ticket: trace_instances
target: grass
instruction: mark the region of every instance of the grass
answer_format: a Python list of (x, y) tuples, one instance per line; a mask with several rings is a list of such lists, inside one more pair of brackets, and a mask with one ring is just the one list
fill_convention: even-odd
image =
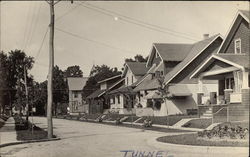
[(249, 141), (247, 140), (222, 140), (224, 139), (218, 140), (209, 140), (198, 138), (198, 137), (197, 133), (193, 134), (186, 134), (170, 136), (166, 136), (157, 138), (157, 142), (158, 141), (166, 143), (178, 144), (187, 145), (204, 146), (216, 146), (233, 147), (248, 147), (249, 145)]
[(15, 123), (15, 128), (17, 135), (17, 140), (21, 141), (34, 140), (47, 139), (47, 132), (44, 130), (36, 126), (33, 126), (33, 132), (32, 129), (32, 124), (31, 123), (26, 121), (20, 117), (16, 117), (18, 116), (14, 117)]
[(212, 119), (210, 118), (208, 119), (205, 118), (201, 119), (195, 119), (191, 120), (182, 126), (185, 127), (190, 128), (194, 128), (205, 129), (212, 124)]
[[(153, 119), (153, 124), (165, 125), (169, 125), (171, 126), (175, 124), (182, 119), (187, 118), (195, 118), (198, 116), (196, 115), (171, 115), (169, 116), (153, 117), (149, 117), (152, 121)], [(143, 123), (144, 120), (148, 118), (147, 117), (143, 117), (142, 119), (137, 122), (139, 123)]]

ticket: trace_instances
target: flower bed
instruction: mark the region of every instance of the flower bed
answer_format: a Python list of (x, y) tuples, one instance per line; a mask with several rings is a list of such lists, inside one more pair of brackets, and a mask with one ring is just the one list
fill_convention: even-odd
[(224, 123), (220, 124), (212, 129), (213, 130), (206, 130), (199, 132), (198, 133), (198, 137), (202, 138), (213, 139), (248, 139), (249, 135), (248, 128), (240, 126), (240, 125), (235, 124), (228, 122), (230, 123)]

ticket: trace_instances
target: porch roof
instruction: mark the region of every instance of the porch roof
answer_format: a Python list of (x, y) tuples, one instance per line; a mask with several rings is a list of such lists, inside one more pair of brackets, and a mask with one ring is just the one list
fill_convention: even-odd
[(169, 92), (172, 96), (177, 97), (182, 96), (180, 97), (186, 96), (184, 97), (188, 96), (192, 96), (192, 94), (188, 88), (188, 86), (184, 84), (177, 84), (173, 85), (170, 85), (168, 89)]
[(126, 86), (124, 85), (119, 88), (111, 91), (106, 94), (114, 94), (118, 93), (122, 94), (125, 93), (123, 94), (128, 93), (134, 93), (132, 86)]
[[(214, 54), (209, 58), (193, 73), (190, 78), (196, 78), (202, 76), (201, 73), (205, 72), (206, 73), (211, 73), (210, 76), (212, 76), (213, 71), (215, 75), (219, 74), (219, 73), (221, 74), (233, 71), (239, 69), (249, 69), (249, 55), (241, 54)], [(217, 60), (228, 65), (227, 67), (220, 67), (220, 69), (215, 70), (211, 70), (209, 66)]]

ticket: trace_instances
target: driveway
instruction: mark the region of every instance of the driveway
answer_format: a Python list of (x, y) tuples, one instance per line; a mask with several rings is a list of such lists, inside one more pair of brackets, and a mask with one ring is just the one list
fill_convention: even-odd
[[(61, 138), (61, 140), (48, 142), (24, 144), (20, 145), (5, 147), (1, 148), (1, 156), (4, 157), (65, 157), (125, 157), (123, 156), (131, 157), (132, 155), (135, 157), (142, 157), (144, 152), (144, 156), (173, 157), (191, 157), (195, 156), (199, 157), (207, 156), (205, 157), (214, 156), (224, 156), (228, 157), (233, 156), (247, 156), (246, 152), (238, 152), (242, 150), (240, 148), (235, 155), (235, 150), (231, 153), (227, 151), (216, 152), (208, 151), (199, 151), (199, 147), (187, 148), (183, 149), (180, 147), (165, 145), (154, 141), (155, 137), (177, 134), (181, 133), (166, 133), (151, 131), (144, 131), (141, 129), (128, 128), (94, 123), (83, 122), (60, 119), (53, 119), (54, 127), (54, 134)], [(33, 118), (35, 124), (43, 128), (46, 128), (46, 119), (41, 117)]]

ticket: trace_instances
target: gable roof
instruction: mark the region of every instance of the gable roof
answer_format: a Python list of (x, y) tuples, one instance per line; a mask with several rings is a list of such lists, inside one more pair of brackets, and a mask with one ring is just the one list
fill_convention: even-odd
[[(220, 34), (217, 34), (207, 39), (194, 43), (192, 48), (189, 52), (185, 59), (176, 66), (168, 73), (166, 75), (164, 79), (164, 81), (166, 84), (168, 83), (176, 76), (188, 65), (197, 57), (210, 45), (218, 38), (221, 38)], [(218, 49), (214, 50), (217, 51)]]
[(247, 19), (249, 23), (250, 14), (249, 16), (249, 11), (245, 10), (239, 10), (239, 15), (241, 13), (244, 19), (245, 17), (246, 21)]
[(83, 90), (84, 86), (85, 86), (88, 79), (88, 77), (68, 77), (67, 80), (68, 86), (70, 91), (71, 90)]
[(164, 61), (181, 61), (185, 58), (188, 53), (188, 51), (192, 48), (192, 44), (187, 44), (165, 43), (154, 43), (154, 46), (159, 54), (163, 60)]
[(221, 61), (230, 65), (241, 69), (246, 68), (250, 69), (249, 56), (249, 55), (230, 54), (214, 54), (204, 62), (190, 77), (190, 79), (196, 77), (197, 77), (198, 74), (207, 67), (215, 60), (217, 60)]
[(241, 54), (243, 55), (239, 54), (215, 54), (215, 56), (217, 56), (231, 62), (236, 64), (245, 68), (250, 68), (249, 57), (250, 57), (249, 55)]
[(247, 21), (249, 24), (249, 11), (243, 10), (239, 10), (233, 20), (233, 22), (232, 22), (230, 27), (226, 34), (225, 38), (220, 47), (217, 53), (219, 53), (223, 51), (228, 45), (233, 37), (234, 32), (235, 34), (235, 29), (241, 24), (236, 22), (242, 18), (239, 17), (241, 17)]
[(127, 62), (125, 63), (126, 65), (131, 71), (135, 76), (141, 76), (145, 74), (146, 74), (146, 73), (148, 69), (147, 67), (146, 69), (146, 62)]

